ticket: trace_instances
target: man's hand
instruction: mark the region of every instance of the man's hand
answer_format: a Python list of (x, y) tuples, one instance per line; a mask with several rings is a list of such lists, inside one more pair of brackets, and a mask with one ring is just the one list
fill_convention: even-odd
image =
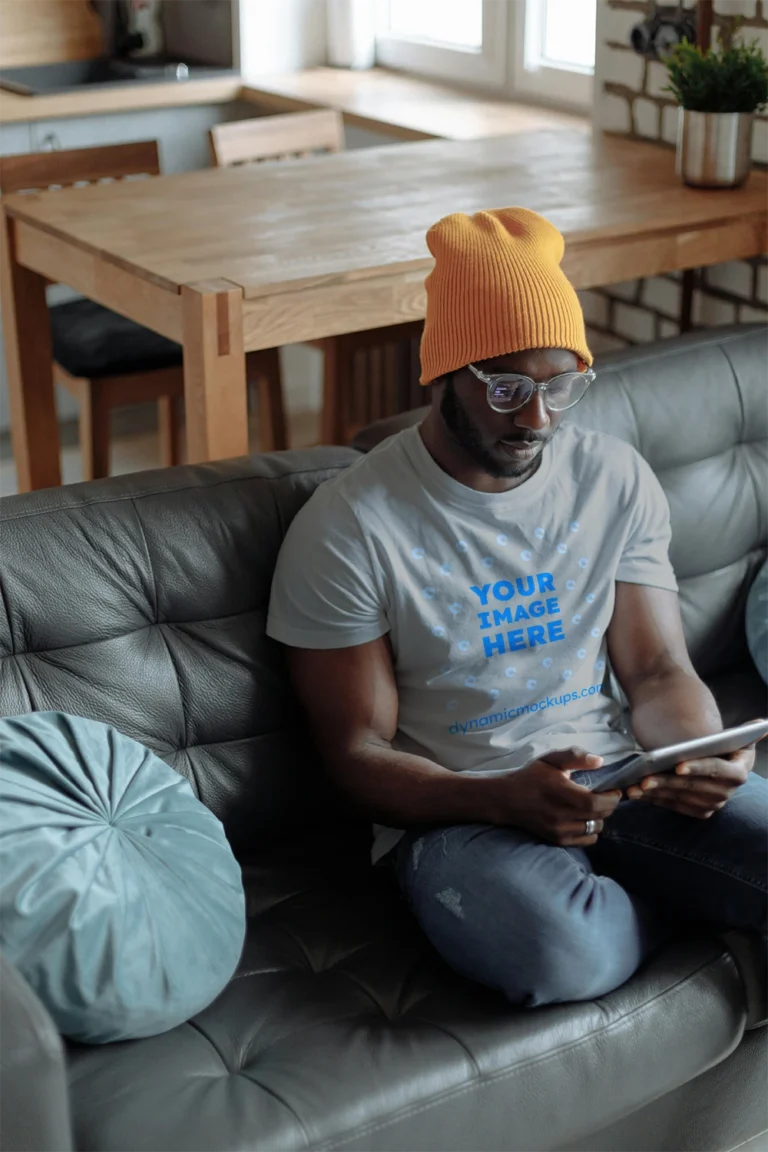
[(686, 761), (677, 765), (674, 771), (647, 777), (627, 790), (628, 797), (633, 800), (642, 800), (699, 819), (707, 819), (724, 806), (739, 786), (745, 782), (754, 765), (756, 748), (752, 745), (724, 757)]
[[(572, 771), (594, 770), (602, 766), (602, 758), (579, 748), (551, 751), (523, 767), (495, 780), (491, 819), (496, 824), (519, 827), (554, 845), (587, 847), (596, 843), (604, 822), (614, 811), (621, 798), (621, 791), (594, 793), (568, 779)], [(588, 819), (596, 822), (596, 832), (587, 835), (584, 828)]]

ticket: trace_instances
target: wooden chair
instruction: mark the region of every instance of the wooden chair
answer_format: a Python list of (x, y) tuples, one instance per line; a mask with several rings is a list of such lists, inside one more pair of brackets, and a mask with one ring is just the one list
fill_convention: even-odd
[[(341, 152), (345, 145), (343, 119), (340, 113), (329, 109), (308, 112), (266, 116), (251, 120), (237, 121), (217, 125), (209, 132), (215, 165), (227, 167), (286, 160), (319, 152)], [(323, 351), (323, 406), (321, 439), (323, 443), (348, 443), (362, 424), (354, 411), (366, 408), (355, 402), (355, 393), (360, 386), (359, 374), (354, 371), (360, 353), (376, 351), (390, 345), (408, 342), (420, 336), (423, 323), (417, 322), (369, 330), (307, 342)], [(266, 353), (274, 357), (269, 398), (275, 410), (284, 411), (277, 348)], [(396, 411), (377, 411), (377, 416), (395, 415)]]
[[(55, 382), (75, 396), (80, 406), (79, 435), (84, 480), (109, 475), (110, 411), (116, 407), (155, 401), (157, 405), (162, 464), (167, 466), (180, 462), (184, 388), (180, 345), (84, 298), (50, 307)], [(155, 140), (120, 145), (0, 157), (0, 191), (4, 194), (76, 186), (141, 176), (157, 176), (160, 171), (158, 149)]]

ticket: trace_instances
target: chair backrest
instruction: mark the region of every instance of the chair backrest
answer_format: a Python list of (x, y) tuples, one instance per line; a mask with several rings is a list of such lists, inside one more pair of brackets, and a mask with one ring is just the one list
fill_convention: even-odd
[(123, 179), (129, 177), (160, 175), (159, 151), (156, 140), (81, 149), (60, 150), (0, 157), (0, 191), (4, 194), (35, 191)]
[(220, 124), (213, 127), (210, 135), (215, 166), (226, 167), (256, 162), (282, 160), (304, 156), (316, 152), (340, 152), (345, 146), (343, 119), (339, 112), (328, 109), (301, 113), (267, 116), (254, 119)]

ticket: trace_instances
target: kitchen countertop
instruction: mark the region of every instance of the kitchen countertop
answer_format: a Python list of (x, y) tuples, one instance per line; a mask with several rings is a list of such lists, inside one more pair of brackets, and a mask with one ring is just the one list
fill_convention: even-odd
[(388, 131), (402, 140), (433, 139), (473, 139), (536, 130), (566, 130), (587, 133), (591, 128), (589, 116), (523, 104), (486, 93), (470, 91), (380, 68), (362, 71), (325, 67), (319, 67), (271, 77), (260, 77), (249, 84), (250, 98), (271, 111), (283, 112), (330, 106), (342, 112), (347, 123), (373, 130)]
[(0, 89), (0, 125), (63, 118), (192, 105), (223, 103), (243, 98), (240, 94), (243, 87), (241, 77), (230, 75), (223, 77), (213, 77), (179, 82), (127, 81), (122, 85), (86, 85), (68, 92), (25, 96)]
[(28, 97), (0, 90), (0, 125), (61, 118), (237, 101), (251, 102), (264, 112), (285, 112), (330, 107), (341, 111), (347, 124), (382, 132), (401, 140), (470, 139), (535, 130), (565, 129), (584, 133), (590, 129), (588, 117), (516, 103), (377, 68), (365, 72), (322, 67), (245, 82), (235, 75), (177, 82), (129, 81), (123, 86), (89, 86), (69, 92)]

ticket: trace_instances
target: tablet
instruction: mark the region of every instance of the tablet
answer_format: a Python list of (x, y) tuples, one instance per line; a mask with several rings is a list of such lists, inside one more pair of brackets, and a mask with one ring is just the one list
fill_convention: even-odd
[(760, 719), (734, 728), (693, 740), (640, 753), (624, 763), (617, 765), (615, 772), (598, 769), (592, 790), (601, 791), (626, 788), (653, 774), (673, 771), (677, 764), (689, 760), (721, 756), (737, 751), (762, 739), (768, 734), (768, 720)]

